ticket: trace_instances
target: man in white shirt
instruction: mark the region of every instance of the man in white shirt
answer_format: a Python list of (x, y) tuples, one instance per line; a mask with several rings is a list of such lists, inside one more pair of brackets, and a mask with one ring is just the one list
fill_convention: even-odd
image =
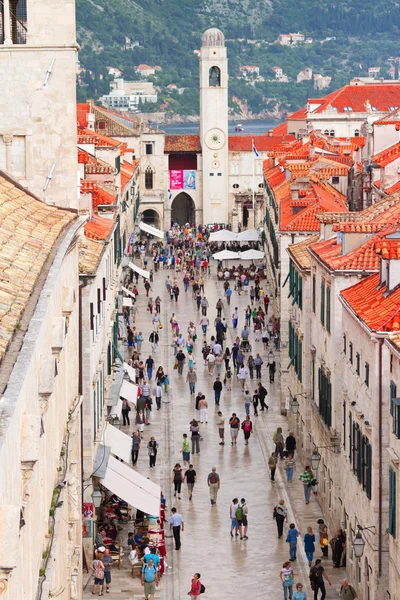
[(202, 328), (203, 335), (206, 335), (207, 331), (207, 328), (209, 324), (209, 320), (207, 316), (203, 316), (200, 322), (200, 324)]
[(208, 366), (208, 371), (211, 376), (213, 373), (215, 361), (215, 357), (213, 353), (210, 352), (207, 357), (206, 359)]
[(221, 354), (222, 352), (222, 346), (218, 342), (214, 344), (213, 351), (214, 355), (217, 356)]
[(247, 375), (247, 370), (245, 366), (242, 366), (239, 370), (238, 375), (238, 379), (240, 383), (242, 389), (244, 389)]
[(221, 441), (220, 441), (219, 445), (223, 445), (225, 444), (224, 439), (224, 434), (225, 418), (222, 412), (218, 410), (217, 417), (217, 424), (219, 435)]

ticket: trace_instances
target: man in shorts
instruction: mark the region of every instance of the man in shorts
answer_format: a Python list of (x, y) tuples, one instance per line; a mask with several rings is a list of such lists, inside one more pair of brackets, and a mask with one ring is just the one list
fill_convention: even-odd
[(248, 527), (248, 521), (247, 517), (248, 513), (248, 508), (246, 502), (244, 498), (242, 498), (240, 503), (236, 511), (236, 517), (239, 527), (240, 539), (248, 539), (247, 533)]
[(192, 500), (192, 497), (194, 486), (197, 480), (197, 476), (196, 472), (193, 467), (193, 464), (189, 464), (189, 469), (185, 471), (184, 478), (186, 480), (188, 491), (189, 496), (189, 500)]
[(141, 585), (144, 586), (144, 594), (146, 600), (154, 600), (155, 592), (159, 582), (159, 574), (153, 560), (151, 558), (146, 565), (145, 563), (142, 568), (141, 579)]
[(110, 589), (111, 577), (111, 568), (113, 564), (113, 560), (109, 549), (106, 549), (103, 556), (102, 561), (104, 565), (104, 570), (106, 589), (106, 593), (109, 593)]

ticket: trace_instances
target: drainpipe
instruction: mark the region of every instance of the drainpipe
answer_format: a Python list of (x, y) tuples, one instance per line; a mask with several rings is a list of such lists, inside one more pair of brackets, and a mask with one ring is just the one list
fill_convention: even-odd
[(383, 445), (382, 440), (382, 371), (382, 362), (383, 346), (384, 340), (380, 338), (379, 343), (379, 421), (378, 425), (379, 445), (379, 481), (378, 514), (378, 577), (380, 578), (382, 574), (382, 537), (383, 533), (382, 526), (382, 481), (383, 477), (382, 470), (382, 449)]

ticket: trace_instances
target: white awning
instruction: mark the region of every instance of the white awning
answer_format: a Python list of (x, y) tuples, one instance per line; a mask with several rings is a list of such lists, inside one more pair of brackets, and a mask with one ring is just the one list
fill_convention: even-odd
[[(135, 298), (135, 294), (131, 291), (123, 286), (121, 286), (122, 291), (123, 291), (127, 294), (133, 298)], [(127, 265), (127, 267), (129, 263), (128, 261)]]
[(243, 241), (258, 241), (260, 237), (260, 236), (259, 232), (255, 229), (247, 229), (237, 234), (237, 238), (236, 238), (238, 242)]
[(261, 259), (265, 257), (265, 252), (253, 249), (252, 249), (239, 253), (240, 255), (240, 259), (243, 260), (248, 260)]
[(150, 278), (150, 272), (143, 269), (142, 269), (133, 263), (131, 262), (129, 262), (129, 267), (134, 271), (138, 273), (142, 276), (146, 278)]
[(129, 377), (132, 382), (135, 382), (136, 380), (136, 373), (135, 369), (131, 367), (128, 363), (124, 362), (123, 365), (123, 369), (125, 370)]
[(139, 387), (136, 385), (125, 380), (123, 380), (119, 395), (121, 397), (127, 400), (132, 403), (136, 406)]
[(236, 241), (237, 237), (237, 234), (229, 230), (222, 229), (211, 233), (209, 237), (209, 241), (211, 242), (226, 241)]
[(129, 464), (131, 457), (131, 449), (132, 445), (131, 438), (127, 435), (112, 425), (106, 423), (104, 431), (104, 445), (110, 447), (111, 453), (119, 457), (125, 462)]
[(123, 297), (123, 307), (131, 307), (133, 304), (132, 298)]
[(158, 517), (160, 513), (160, 507), (161, 487), (137, 472), (129, 466), (110, 456), (108, 462), (106, 472), (104, 478), (100, 480), (102, 485), (132, 506), (144, 512), (144, 513)]
[(164, 232), (152, 226), (141, 221), (139, 224), (139, 228), (144, 231), (152, 235), (161, 238), (165, 237), (164, 236)]
[(239, 254), (235, 252), (228, 250), (223, 250), (215, 254), (213, 254), (213, 258), (216, 260), (232, 260), (237, 259), (239, 258)]

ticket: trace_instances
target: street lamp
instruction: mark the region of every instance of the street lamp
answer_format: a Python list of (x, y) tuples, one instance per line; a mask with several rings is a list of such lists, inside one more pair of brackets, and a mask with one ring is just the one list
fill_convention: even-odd
[(365, 544), (365, 542), (359, 530), (355, 536), (353, 542), (353, 548), (356, 558), (361, 558), (363, 555)]
[(293, 414), (298, 414), (299, 410), (299, 406), (300, 406), (298, 401), (296, 397), (297, 396), (293, 397), (291, 404), (291, 410)]
[(103, 496), (99, 488), (95, 488), (93, 491), (92, 496), (91, 495), (95, 509), (100, 507), (102, 502)]
[(311, 464), (313, 471), (317, 471), (319, 467), (321, 459), (321, 456), (317, 448), (315, 448), (311, 457)]

